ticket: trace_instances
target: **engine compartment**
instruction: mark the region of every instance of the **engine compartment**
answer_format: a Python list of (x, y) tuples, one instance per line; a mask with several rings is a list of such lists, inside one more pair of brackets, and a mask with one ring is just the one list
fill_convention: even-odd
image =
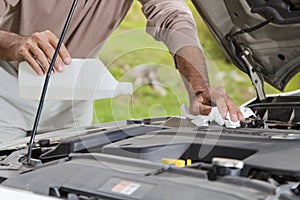
[(254, 101), (249, 104), (248, 107), (251, 108), (256, 115), (256, 120), (260, 120), (260, 124), (265, 123), (268, 128), (275, 129), (291, 129), (300, 130), (300, 96), (276, 96), (274, 97), (268, 97), (265, 102), (260, 102)]
[[(34, 161), (31, 167), (26, 164), (26, 143), (0, 150), (0, 174), (1, 185), (66, 199), (73, 195), (78, 199), (151, 199), (155, 198), (166, 199), (175, 198), (181, 196), (187, 199), (195, 199), (197, 195), (204, 195), (204, 199), (215, 199), (217, 193), (221, 199), (234, 199), (233, 196), (238, 196), (238, 199), (263, 199), (267, 198), (288, 199), (299, 199), (300, 167), (300, 160), (299, 103), (300, 97), (296, 95), (287, 96), (269, 96), (265, 102), (251, 101), (247, 104), (255, 113), (257, 117), (250, 118), (243, 127), (232, 129), (211, 123), (209, 127), (197, 127), (187, 119), (180, 117), (170, 117), (136, 120), (131, 120), (82, 128), (78, 130), (68, 130), (40, 135), (34, 147), (33, 154)], [(130, 195), (116, 192), (114, 188), (123, 183), (129, 184), (133, 191)], [(241, 167), (230, 166), (230, 163), (242, 163)], [(178, 162), (183, 163), (180, 167), (174, 164)], [(163, 160), (171, 160), (171, 163), (164, 163)], [(217, 165), (214, 160), (221, 159)]]

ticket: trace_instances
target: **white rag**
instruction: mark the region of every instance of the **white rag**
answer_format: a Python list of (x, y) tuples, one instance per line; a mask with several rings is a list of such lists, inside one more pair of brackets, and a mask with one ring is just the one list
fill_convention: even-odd
[[(229, 128), (235, 128), (240, 127), (240, 121), (235, 122), (231, 121), (229, 113), (227, 113), (226, 118), (227, 119), (223, 119), (217, 107), (212, 107), (211, 111), (209, 115), (193, 115), (189, 113), (189, 110), (186, 105), (182, 104), (181, 109), (183, 113), (186, 118), (191, 120), (191, 122), (197, 126), (209, 126), (210, 123), (214, 121), (218, 124), (223, 126), (224, 125)], [(244, 117), (244, 118), (248, 118), (251, 116), (255, 116), (254, 112), (249, 108), (244, 107), (240, 107), (240, 110)]]

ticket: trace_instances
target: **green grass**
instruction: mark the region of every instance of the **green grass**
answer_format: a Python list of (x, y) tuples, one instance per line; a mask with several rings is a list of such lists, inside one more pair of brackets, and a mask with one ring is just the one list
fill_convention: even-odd
[[(116, 78), (120, 81), (128, 81), (135, 82), (131, 74), (140, 66), (146, 64), (156, 68), (158, 71), (160, 81), (167, 92), (167, 96), (161, 96), (148, 85), (134, 85), (134, 118), (139, 118), (163, 116), (180, 115), (180, 105), (183, 103), (188, 104), (188, 98), (182, 82), (177, 70), (175, 70), (173, 60), (165, 46), (161, 43), (156, 41), (145, 32), (146, 20), (141, 11), (141, 6), (138, 1), (134, 1), (133, 7), (125, 19), (105, 44), (100, 54), (100, 58)], [(255, 91), (247, 75), (243, 73), (231, 64), (225, 56), (222, 51), (193, 7), (190, 1), (186, 2), (191, 9), (196, 22), (201, 43), (206, 54), (206, 59), (209, 71), (210, 80), (212, 87), (223, 87), (232, 98), (239, 105), (256, 96)], [(131, 119), (130, 97), (126, 96), (120, 96), (114, 99), (98, 100), (95, 103), (95, 112), (94, 123), (101, 123), (116, 120)], [(288, 84), (286, 91), (291, 91), (296, 89), (300, 82), (300, 73)], [(278, 93), (279, 91), (266, 84), (266, 93)]]

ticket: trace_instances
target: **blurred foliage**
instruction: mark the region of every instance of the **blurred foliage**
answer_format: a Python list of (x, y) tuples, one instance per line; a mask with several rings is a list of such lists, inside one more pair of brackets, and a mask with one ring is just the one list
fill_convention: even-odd
[[(134, 118), (139, 118), (174, 115), (181, 115), (180, 106), (183, 103), (188, 104), (188, 98), (180, 77), (174, 66), (173, 60), (165, 46), (161, 42), (157, 42), (145, 32), (146, 20), (141, 11), (141, 6), (138, 1), (134, 1), (132, 8), (124, 20), (106, 43), (100, 54), (100, 58), (116, 78), (121, 81), (129, 81), (134, 82), (135, 78), (130, 74), (137, 68), (143, 65), (156, 65), (160, 82), (167, 91), (167, 96), (161, 96), (148, 85), (135, 85), (134, 96)], [(248, 76), (236, 68), (224, 54), (197, 12), (190, 1), (186, 1), (192, 12), (197, 25), (198, 33), (203, 49), (206, 55), (207, 66), (209, 71), (210, 82), (213, 87), (223, 87), (236, 103), (239, 105), (256, 96), (255, 91)], [(114, 99), (98, 100), (95, 103), (95, 114), (94, 123), (100, 123), (108, 121), (128, 119), (131, 117), (130, 98), (122, 96)], [(300, 80), (300, 73), (287, 85), (287, 92), (298, 88)], [(266, 84), (265, 88), (267, 93), (277, 93), (277, 90)]]

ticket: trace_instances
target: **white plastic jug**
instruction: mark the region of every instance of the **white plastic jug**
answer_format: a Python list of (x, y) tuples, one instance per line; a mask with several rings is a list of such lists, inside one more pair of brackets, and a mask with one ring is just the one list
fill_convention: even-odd
[[(65, 67), (65, 71), (61, 73), (55, 73), (51, 76), (46, 96), (46, 99), (51, 100), (93, 100), (98, 99), (111, 98), (121, 94), (132, 94), (133, 88), (132, 84), (127, 82), (118, 82), (111, 74), (99, 59), (73, 59), (72, 64)], [(45, 76), (38, 76), (27, 62), (21, 62), (19, 66), (19, 93), (21, 97), (28, 99), (40, 99), (41, 94), (45, 78)]]

